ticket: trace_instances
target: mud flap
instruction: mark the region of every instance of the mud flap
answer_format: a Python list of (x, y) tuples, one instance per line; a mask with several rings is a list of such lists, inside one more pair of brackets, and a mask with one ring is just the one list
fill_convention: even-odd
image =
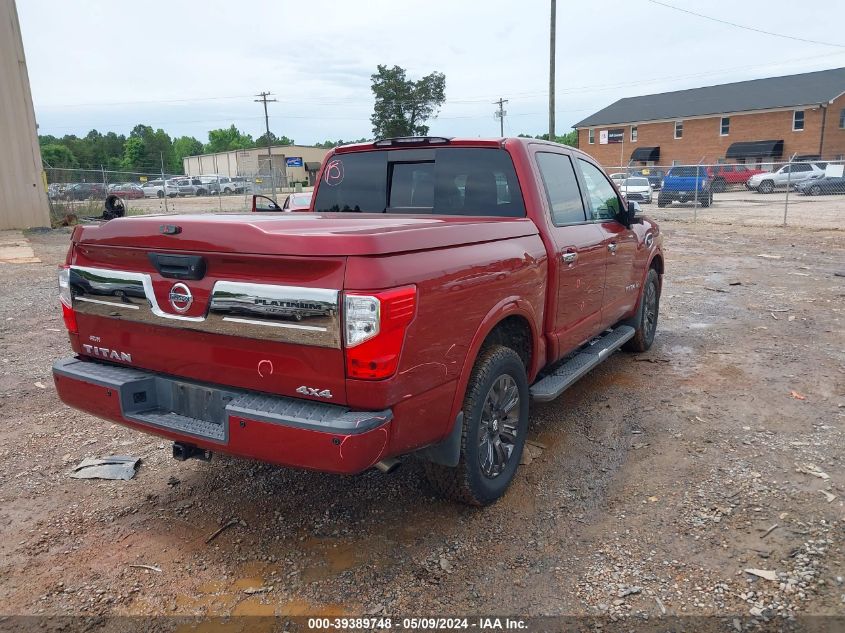
[(460, 459), (461, 441), (463, 426), (463, 413), (461, 410), (457, 415), (452, 429), (448, 436), (440, 443), (423, 449), (417, 452), (418, 456), (427, 461), (449, 467), (456, 467)]

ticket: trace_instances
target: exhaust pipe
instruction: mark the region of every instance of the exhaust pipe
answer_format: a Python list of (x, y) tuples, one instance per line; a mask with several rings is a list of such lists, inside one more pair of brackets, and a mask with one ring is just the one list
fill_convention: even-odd
[(185, 461), (189, 459), (198, 459), (202, 461), (210, 461), (212, 458), (212, 452), (208, 450), (198, 448), (196, 445), (180, 442), (174, 442), (172, 449), (172, 457), (178, 461)]
[(385, 474), (391, 473), (397, 469), (401, 464), (399, 460), (395, 458), (389, 458), (378, 462), (373, 466), (381, 472)]

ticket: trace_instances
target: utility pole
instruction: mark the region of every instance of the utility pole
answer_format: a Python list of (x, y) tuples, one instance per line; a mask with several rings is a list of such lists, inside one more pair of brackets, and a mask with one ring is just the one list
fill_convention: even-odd
[(549, 61), (550, 65), (549, 84), (549, 140), (554, 142), (555, 136), (555, 51), (556, 29), (556, 0), (551, 0), (550, 31), (550, 54)]
[(493, 115), (500, 120), (500, 136), (504, 138), (504, 128), (503, 130), (504, 116), (508, 113), (503, 109), (503, 105), (509, 101), (500, 97), (500, 99), (492, 103), (495, 105), (499, 105), (498, 110)]
[(267, 105), (268, 102), (276, 102), (276, 99), (268, 99), (267, 97), (272, 94), (268, 92), (262, 92), (254, 96), (261, 97), (253, 101), (263, 103), (265, 118), (266, 137), (268, 153), (268, 162), (272, 186), (272, 198), (275, 202), (276, 197), (275, 176), (273, 172), (271, 145), (272, 147), (269, 125), (269, 119)]

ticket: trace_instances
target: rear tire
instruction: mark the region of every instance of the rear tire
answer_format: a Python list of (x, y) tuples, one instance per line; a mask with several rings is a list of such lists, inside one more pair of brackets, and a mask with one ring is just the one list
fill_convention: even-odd
[(635, 328), (635, 336), (623, 345), (623, 350), (631, 352), (645, 352), (650, 348), (653, 342), (657, 327), (660, 291), (659, 286), (659, 278), (656, 270), (652, 267), (647, 275), (640, 299), (640, 304), (637, 316), (625, 323)]
[(162, 197), (163, 199), (165, 195), (163, 191), (159, 190), (157, 193), (157, 197), (161, 199)]
[(464, 400), (460, 460), (456, 467), (448, 467), (428, 462), (424, 465), (427, 478), (434, 489), (444, 497), (470, 505), (483, 506), (494, 502), (504, 494), (513, 479), (521, 458), (528, 426), (529, 395), (526, 371), (522, 361), (514, 350), (499, 344), (483, 350), (472, 371)]
[(810, 187), (809, 191), (810, 195), (816, 196), (821, 195), (821, 187), (818, 185), (814, 185)]
[(725, 191), (727, 187), (726, 181), (721, 178), (717, 178), (713, 183), (713, 192), (721, 193)]

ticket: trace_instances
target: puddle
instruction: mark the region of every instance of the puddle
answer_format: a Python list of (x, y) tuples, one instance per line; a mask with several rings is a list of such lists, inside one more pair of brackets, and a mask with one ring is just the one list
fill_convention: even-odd
[(323, 560), (319, 562), (305, 567), (302, 572), (302, 580), (306, 582), (313, 582), (327, 579), (335, 576), (342, 572), (354, 568), (359, 562), (361, 552), (358, 546), (334, 539), (321, 539), (314, 537), (309, 537), (302, 545), (303, 549), (312, 552)]
[(349, 613), (343, 605), (331, 603), (324, 605), (319, 605), (307, 602), (306, 600), (295, 599), (279, 607), (279, 615), (290, 616), (343, 616)]
[(273, 604), (265, 604), (261, 602), (261, 598), (257, 597), (251, 597), (245, 599), (236, 605), (230, 614), (237, 616), (271, 616), (275, 615), (276, 606)]

